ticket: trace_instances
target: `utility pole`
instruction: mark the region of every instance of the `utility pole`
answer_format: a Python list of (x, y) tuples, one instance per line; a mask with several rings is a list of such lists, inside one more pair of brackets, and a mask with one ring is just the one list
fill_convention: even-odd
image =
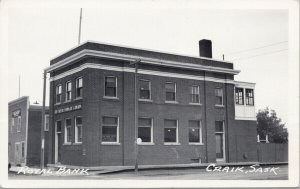
[(135, 139), (134, 137), (135, 154), (135, 173), (138, 173), (138, 130), (137, 132), (138, 126), (138, 107), (137, 88), (137, 84), (138, 64), (138, 63), (142, 60), (138, 59), (137, 60), (129, 64), (129, 65), (133, 65), (134, 63), (135, 67), (134, 84), (134, 97), (135, 103), (134, 101), (135, 108), (135, 112), (134, 127), (134, 131)]
[(41, 132), (41, 157), (40, 166), (42, 170), (44, 167), (44, 151), (45, 147), (44, 136), (45, 118), (45, 108), (46, 92), (46, 83), (47, 73), (44, 69), (43, 78), (43, 98), (42, 111), (42, 115)]
[(82, 7), (80, 10), (80, 15), (79, 26), (79, 30), (78, 41), (78, 45), (80, 45), (81, 32), (81, 28), (82, 14)]

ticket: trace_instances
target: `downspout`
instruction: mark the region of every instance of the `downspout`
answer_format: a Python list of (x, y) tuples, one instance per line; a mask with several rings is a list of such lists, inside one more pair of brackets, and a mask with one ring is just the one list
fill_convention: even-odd
[(206, 94), (207, 96), (206, 91), (206, 73), (204, 70), (204, 109), (205, 125), (205, 148), (206, 158), (205, 162), (208, 163), (208, 142), (207, 144), (208, 139), (206, 138), (208, 138), (207, 125), (207, 107)]
[[(226, 139), (226, 161), (228, 164), (229, 160), (229, 139), (228, 134), (229, 136), (228, 130), (229, 132), (228, 116), (228, 104), (229, 106), (228, 99), (228, 84), (229, 83), (225, 82), (225, 94), (226, 104), (225, 106), (226, 110), (225, 108), (226, 112), (226, 131), (225, 135)], [(225, 75), (225, 81), (227, 81), (227, 75)]]

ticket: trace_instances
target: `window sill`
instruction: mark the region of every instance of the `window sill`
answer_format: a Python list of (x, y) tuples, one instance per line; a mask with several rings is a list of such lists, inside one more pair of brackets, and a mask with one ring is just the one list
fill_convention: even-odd
[(77, 97), (73, 100), (75, 101), (78, 100), (82, 100), (82, 97)]
[(137, 101), (142, 102), (147, 102), (152, 103), (154, 101), (150, 99), (140, 99)]
[(120, 143), (118, 142), (101, 142), (101, 145), (120, 145)]
[(72, 100), (68, 100), (64, 102), (62, 103), (65, 104), (72, 102)]
[(179, 143), (164, 143), (164, 145), (182, 145)]
[(63, 143), (63, 145), (71, 145), (73, 143), (69, 142), (67, 143)]
[(74, 143), (72, 144), (74, 145), (82, 145), (82, 142), (76, 142)]
[(189, 103), (189, 105), (202, 106), (202, 104), (200, 103)]
[(119, 98), (117, 97), (115, 97), (103, 96), (103, 99), (110, 100), (119, 100)]
[(63, 103), (55, 103), (54, 106), (61, 105)]
[(180, 104), (176, 101), (165, 101), (165, 103), (170, 104)]
[(145, 142), (143, 143), (137, 144), (142, 146), (144, 145), (146, 146), (149, 145), (154, 145), (156, 144), (151, 142), (147, 143)]
[(189, 143), (189, 145), (198, 145), (201, 146), (205, 144), (203, 143)]
[(216, 103), (215, 107), (224, 108), (226, 106), (222, 105), (217, 105)]

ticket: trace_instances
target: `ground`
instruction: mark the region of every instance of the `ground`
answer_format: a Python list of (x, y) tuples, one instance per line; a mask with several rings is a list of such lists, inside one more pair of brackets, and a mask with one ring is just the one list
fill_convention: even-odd
[[(98, 174), (95, 172), (90, 172), (90, 175), (80, 176), (53, 176), (31, 175), (18, 174), (14, 173), (9, 173), (9, 179), (26, 179), (33, 180), (37, 179), (40, 180), (65, 179), (69, 180), (76, 179), (84, 179), (107, 180), (121, 180), (125, 179), (153, 180), (288, 180), (288, 165), (267, 165), (269, 166), (254, 167), (246, 166), (242, 169), (236, 170), (237, 167), (230, 167), (228, 170), (223, 168), (221, 171), (217, 170), (213, 171), (213, 167), (211, 167), (208, 172), (205, 168), (199, 169), (200, 168), (178, 169), (172, 169), (150, 170), (141, 170), (137, 173), (130, 171), (120, 172), (105, 174)], [(269, 169), (273, 167), (273, 170)]]

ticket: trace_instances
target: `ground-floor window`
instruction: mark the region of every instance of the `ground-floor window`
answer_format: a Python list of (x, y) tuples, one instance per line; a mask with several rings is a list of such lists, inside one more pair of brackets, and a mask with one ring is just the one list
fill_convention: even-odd
[(165, 119), (164, 122), (164, 142), (167, 143), (177, 143), (178, 141), (178, 129), (177, 120)]
[(71, 119), (66, 119), (65, 122), (65, 143), (71, 143)]
[(202, 143), (202, 134), (201, 121), (199, 120), (189, 120), (189, 143)]
[(139, 118), (138, 121), (138, 138), (141, 138), (143, 143), (149, 143), (153, 142), (153, 141), (152, 132), (153, 134), (152, 128), (153, 130), (152, 123), (152, 118)]
[(118, 143), (119, 141), (119, 119), (118, 117), (104, 116), (102, 120), (102, 142), (114, 142)]
[(222, 159), (226, 158), (224, 156), (225, 151), (224, 151), (225, 146), (224, 143), (225, 145), (224, 130), (224, 121), (216, 121), (215, 124), (215, 129), (216, 145), (216, 158), (218, 159)]
[(76, 117), (75, 120), (75, 142), (77, 143), (81, 143), (82, 141), (82, 117)]

